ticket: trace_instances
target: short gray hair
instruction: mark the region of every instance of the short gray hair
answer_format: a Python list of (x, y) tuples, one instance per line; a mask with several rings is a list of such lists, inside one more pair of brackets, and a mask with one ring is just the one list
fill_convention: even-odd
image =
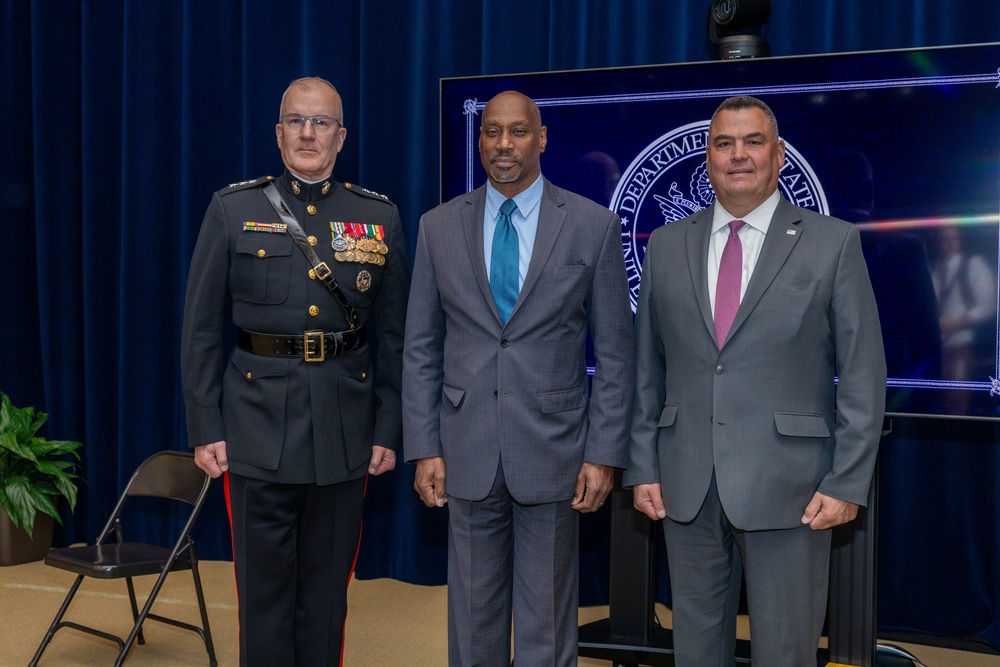
[(775, 114), (767, 104), (758, 98), (750, 96), (734, 96), (726, 99), (722, 102), (713, 114), (711, 118), (711, 123), (715, 122), (717, 116), (723, 111), (737, 111), (752, 108), (760, 109), (765, 115), (774, 134), (775, 140), (779, 138), (778, 126)]
[[(341, 108), (341, 116), (343, 112), (342, 100), (339, 92), (333, 84), (327, 80), (323, 78), (315, 76), (302, 77), (292, 81), (285, 90), (282, 96), (279, 108), (279, 117), (284, 111), (284, 105), (288, 92), (297, 87), (302, 87), (307, 89), (319, 86), (327, 86), (333, 91)], [(343, 125), (343, 119), (339, 119), (342, 127)]]

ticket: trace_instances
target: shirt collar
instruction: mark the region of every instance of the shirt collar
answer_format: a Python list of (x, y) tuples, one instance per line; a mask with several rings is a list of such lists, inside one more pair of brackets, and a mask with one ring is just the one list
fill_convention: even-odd
[(286, 169), (278, 180), (284, 190), (300, 200), (307, 202), (319, 202), (325, 198), (334, 191), (334, 183), (331, 172), (330, 177), (321, 181), (310, 181), (303, 179)]
[[(544, 188), (544, 182), (540, 173), (535, 181), (526, 189), (513, 197), (521, 216), (526, 218), (540, 202)], [(491, 182), (487, 181), (486, 188), (486, 213), (492, 220), (498, 216), (500, 207), (507, 198), (494, 187)]]
[[(781, 197), (779, 191), (775, 190), (765, 201), (747, 215), (741, 218), (746, 224), (766, 235), (772, 218)], [(714, 209), (712, 228), (712, 233), (714, 234), (737, 218), (724, 209), (716, 198)]]

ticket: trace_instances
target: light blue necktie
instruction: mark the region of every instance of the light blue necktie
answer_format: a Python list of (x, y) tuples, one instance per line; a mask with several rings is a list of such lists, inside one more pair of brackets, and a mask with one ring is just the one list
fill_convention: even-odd
[(513, 199), (507, 199), (500, 208), (500, 212), (494, 234), (492, 247), (490, 281), (493, 295), (502, 323), (506, 324), (510, 316), (519, 293), (518, 248), (518, 237), (509, 215), (518, 207)]

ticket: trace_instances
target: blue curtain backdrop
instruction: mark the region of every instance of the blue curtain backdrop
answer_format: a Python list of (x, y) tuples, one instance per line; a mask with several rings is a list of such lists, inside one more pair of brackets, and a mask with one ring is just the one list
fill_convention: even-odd
[[(412, 250), (418, 216), (439, 202), (438, 81), (444, 77), (700, 61), (715, 57), (705, 33), (708, 0), (302, 0), (282, 3), (236, 0), (155, 2), (110, 0), (80, 2), (2, 0), (0, 27), (4, 85), (0, 94), (0, 245), (3, 294), (0, 317), (0, 388), (19, 405), (33, 405), (51, 414), (47, 436), (85, 442), (80, 503), (55, 540), (60, 543), (94, 539), (127, 476), (153, 451), (187, 448), (178, 371), (179, 332), (189, 257), (211, 192), (231, 182), (281, 171), (273, 130), (281, 93), (289, 81), (303, 75), (322, 75), (337, 84), (344, 101), (348, 142), (336, 165), (336, 176), (387, 194), (399, 205)], [(972, 636), (1000, 647), (1000, 532), (997, 433), (993, 424), (896, 420), (896, 430), (883, 445), (879, 572), (879, 627), (948, 636)], [(993, 0), (829, 0), (825, 2), (775, 0), (766, 35), (776, 56), (1000, 41), (1000, 4)], [(411, 467), (370, 482), (358, 577), (391, 577), (419, 584), (443, 584), (445, 574), (444, 513), (426, 510), (412, 492)], [(584, 520), (583, 603), (607, 602), (607, 517), (597, 514)], [(220, 487), (196, 531), (203, 558), (229, 558), (230, 550)], [(156, 539), (168, 530), (169, 519), (153, 519), (139, 538)], [(934, 137), (914, 137), (934, 150)]]

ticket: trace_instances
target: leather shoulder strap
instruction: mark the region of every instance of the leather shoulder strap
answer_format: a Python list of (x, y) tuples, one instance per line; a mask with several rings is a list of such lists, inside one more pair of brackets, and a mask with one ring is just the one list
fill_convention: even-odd
[(344, 311), (347, 318), (349, 329), (355, 329), (359, 324), (359, 318), (356, 310), (343, 293), (331, 270), (325, 262), (321, 261), (308, 241), (307, 236), (295, 217), (291, 213), (272, 181), (266, 181), (261, 185), (264, 193), (283, 222), (288, 226), (288, 230), (299, 247), (307, 258), (317, 277), (336, 299)]

